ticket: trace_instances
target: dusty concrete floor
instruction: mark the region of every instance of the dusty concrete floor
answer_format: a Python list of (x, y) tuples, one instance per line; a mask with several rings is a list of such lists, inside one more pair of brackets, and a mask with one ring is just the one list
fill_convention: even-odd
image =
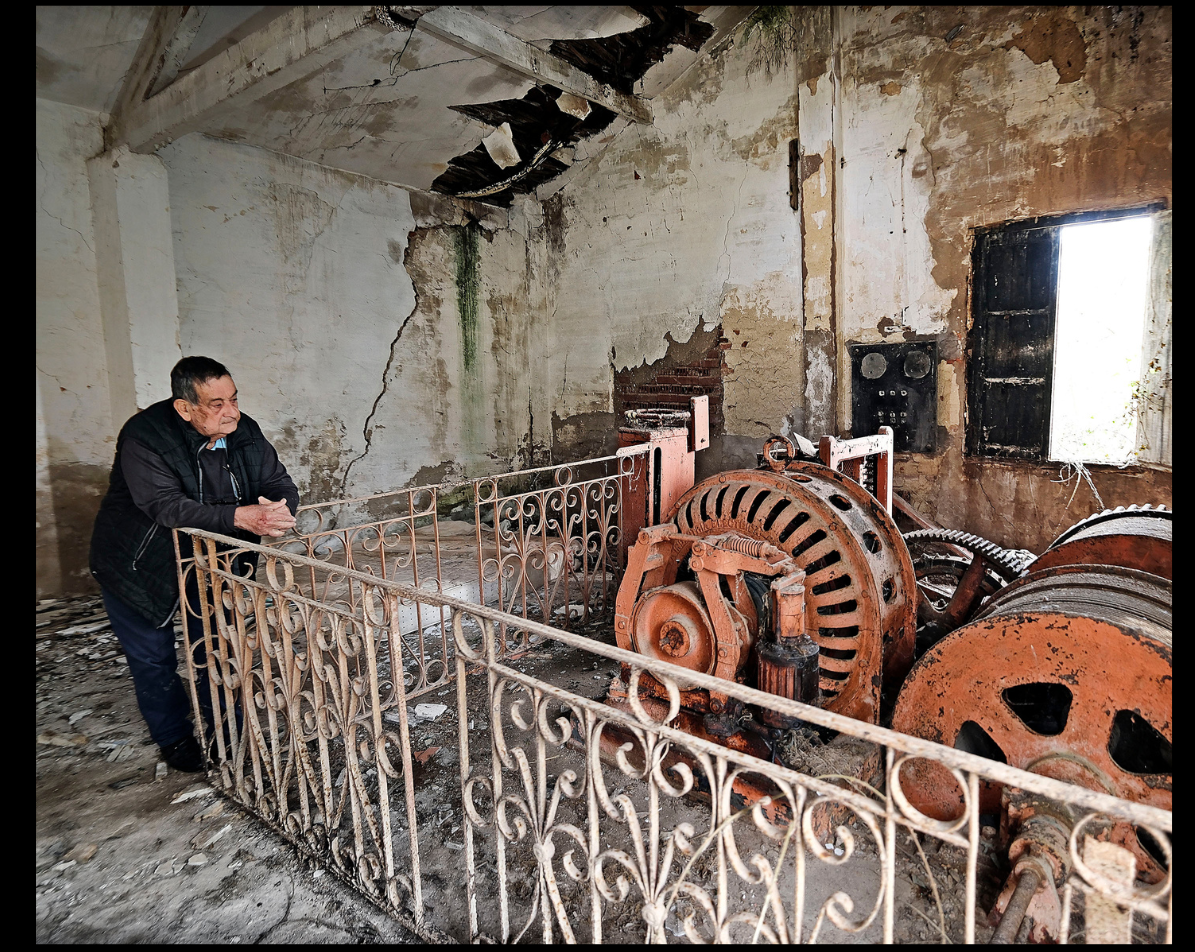
[(38, 603), (36, 652), (36, 941), (40, 943), (214, 943), (412, 943), (420, 940), (325, 871), (311, 869), (284, 840), (212, 792), (203, 775), (170, 771), (156, 779), (158, 754), (137, 709), (129, 671), (97, 597)]

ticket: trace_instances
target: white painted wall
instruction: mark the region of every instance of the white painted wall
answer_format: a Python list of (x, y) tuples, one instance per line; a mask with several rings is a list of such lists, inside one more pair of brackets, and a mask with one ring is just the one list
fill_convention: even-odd
[(123, 147), (87, 161), (96, 249), (99, 296), (104, 320), (108, 378), (113, 421), (118, 426), (136, 412), (171, 396), (169, 372), (181, 357), (173, 245), (169, 213), (169, 195), (166, 170), (157, 156), (136, 154)]
[[(36, 366), (39, 401), (38, 469), (38, 583), (53, 588), (55, 578), (74, 590), (87, 585), (86, 544), (99, 495), (104, 491), (115, 440), (109, 404), (103, 330), (96, 281), (95, 241), (92, 223), (85, 161), (102, 149), (102, 114), (37, 98), (35, 105), (35, 208)], [(64, 560), (59, 544), (73, 548), (74, 555)]]
[(101, 114), (40, 99), (36, 101), (36, 202), (35, 233), (36, 263), (37, 371), (44, 379), (46, 420), (50, 441), (60, 440), (71, 448), (51, 452), (51, 458), (96, 462), (111, 458), (113, 437), (107, 399), (103, 333), (96, 283), (95, 248), (85, 161), (102, 147)]
[[(180, 337), (184, 355), (206, 355), (225, 363), (239, 386), (242, 410), (255, 418), (278, 447), (306, 498), (315, 485), (342, 475), (345, 464), (366, 449), (361, 429), (379, 391), (392, 339), (415, 305), (414, 289), (400, 262), (413, 221), (408, 194), (401, 189), (326, 169), (289, 157), (191, 134), (158, 153), (168, 170), (178, 286)], [(364, 469), (355, 488), (366, 494), (382, 488), (385, 474)]]
[(721, 323), (733, 346), (727, 353), (726, 428), (730, 433), (763, 435), (777, 431), (801, 398), (802, 301), (799, 221), (788, 201), (788, 142), (796, 136), (796, 90), (790, 72), (745, 74), (750, 54), (734, 49), (694, 68), (654, 104), (655, 122), (651, 127), (630, 126), (563, 191), (568, 226), (552, 312), (551, 376), (561, 382), (560, 415), (612, 409), (612, 370), (654, 362), (667, 352), (666, 334), (683, 343), (700, 325), (708, 330)]
[[(525, 292), (525, 239), (504, 228), (481, 246), (487, 279), (477, 344), (481, 362), (472, 377), (464, 376), (455, 284), (455, 251), (448, 219), (415, 215), (411, 194), (401, 188), (254, 148), (192, 134), (158, 153), (169, 171), (182, 348), (185, 354), (205, 354), (226, 363), (238, 384), (242, 409), (257, 420), (278, 448), (307, 502), (364, 495), (401, 487), (419, 475), (421, 483), (470, 471), (494, 454), (506, 454), (525, 430), (527, 394), (521, 396), (522, 416), (502, 420), (500, 394), (507, 371), (498, 372), (492, 327), (497, 318), (487, 300), (506, 283), (518, 289), (509, 308), (519, 313)], [(404, 264), (415, 227), (430, 228), (414, 259)], [(526, 364), (526, 353), (513, 356), (515, 369)], [(416, 195), (421, 208), (435, 203)], [(418, 292), (408, 269), (418, 274)]]

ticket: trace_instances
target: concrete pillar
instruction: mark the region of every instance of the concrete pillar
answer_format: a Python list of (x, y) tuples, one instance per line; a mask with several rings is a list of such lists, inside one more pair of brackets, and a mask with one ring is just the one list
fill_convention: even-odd
[[(838, 168), (836, 134), (839, 93), (838, 71), (832, 58), (825, 73), (811, 78), (798, 86), (799, 171), (797, 175), (802, 243), (802, 283), (804, 310), (805, 387), (802, 419), (795, 421), (795, 431), (815, 441), (824, 434), (840, 434), (836, 411), (839, 398), (840, 330), (838, 290), (836, 181)], [(816, 16), (811, 27), (812, 35), (821, 41), (821, 49), (829, 48), (833, 33), (830, 10)]]
[(135, 154), (122, 147), (91, 159), (87, 164), (92, 203), (99, 291), (113, 423), (117, 430), (133, 413), (169, 396), (169, 370), (181, 357), (175, 265), (166, 168), (156, 156)]
[(58, 550), (59, 538), (50, 473), (49, 447), (45, 422), (42, 388), (42, 374), (36, 374), (36, 446), (35, 469), (35, 509), (36, 587), (38, 599), (57, 593), (62, 589), (61, 567)]

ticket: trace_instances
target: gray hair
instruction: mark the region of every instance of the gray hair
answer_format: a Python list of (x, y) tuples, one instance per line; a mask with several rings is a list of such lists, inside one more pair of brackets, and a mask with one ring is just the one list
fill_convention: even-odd
[(193, 405), (198, 403), (197, 386), (209, 380), (231, 375), (226, 367), (218, 361), (202, 356), (192, 356), (181, 359), (171, 371), (171, 387), (173, 399), (182, 399)]

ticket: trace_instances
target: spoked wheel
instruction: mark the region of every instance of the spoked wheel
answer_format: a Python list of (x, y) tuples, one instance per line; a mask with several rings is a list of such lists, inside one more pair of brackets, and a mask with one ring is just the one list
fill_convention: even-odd
[[(895, 705), (892, 728), (1029, 771), (1163, 809), (1172, 809), (1172, 687), (1171, 582), (1151, 574), (1119, 567), (1074, 565), (1048, 568), (1022, 578), (999, 592), (971, 623), (939, 640), (912, 668)], [(912, 806), (934, 819), (951, 820), (963, 815), (963, 793), (952, 775), (939, 764), (917, 758), (900, 769), (900, 785)], [(1136, 854), (1140, 878), (1157, 882), (1162, 870), (1143, 839), (1126, 823), (1112, 834)], [(980, 782), (980, 812), (994, 813), (1000, 810), (1001, 785)]]
[(928, 529), (906, 533), (904, 538), (913, 559), (918, 588), (916, 656), (918, 657), (945, 635), (968, 622), (986, 601), (1003, 587), (1023, 574), (1025, 565), (1032, 556), (1028, 553), (1006, 550), (977, 536), (954, 530)]

